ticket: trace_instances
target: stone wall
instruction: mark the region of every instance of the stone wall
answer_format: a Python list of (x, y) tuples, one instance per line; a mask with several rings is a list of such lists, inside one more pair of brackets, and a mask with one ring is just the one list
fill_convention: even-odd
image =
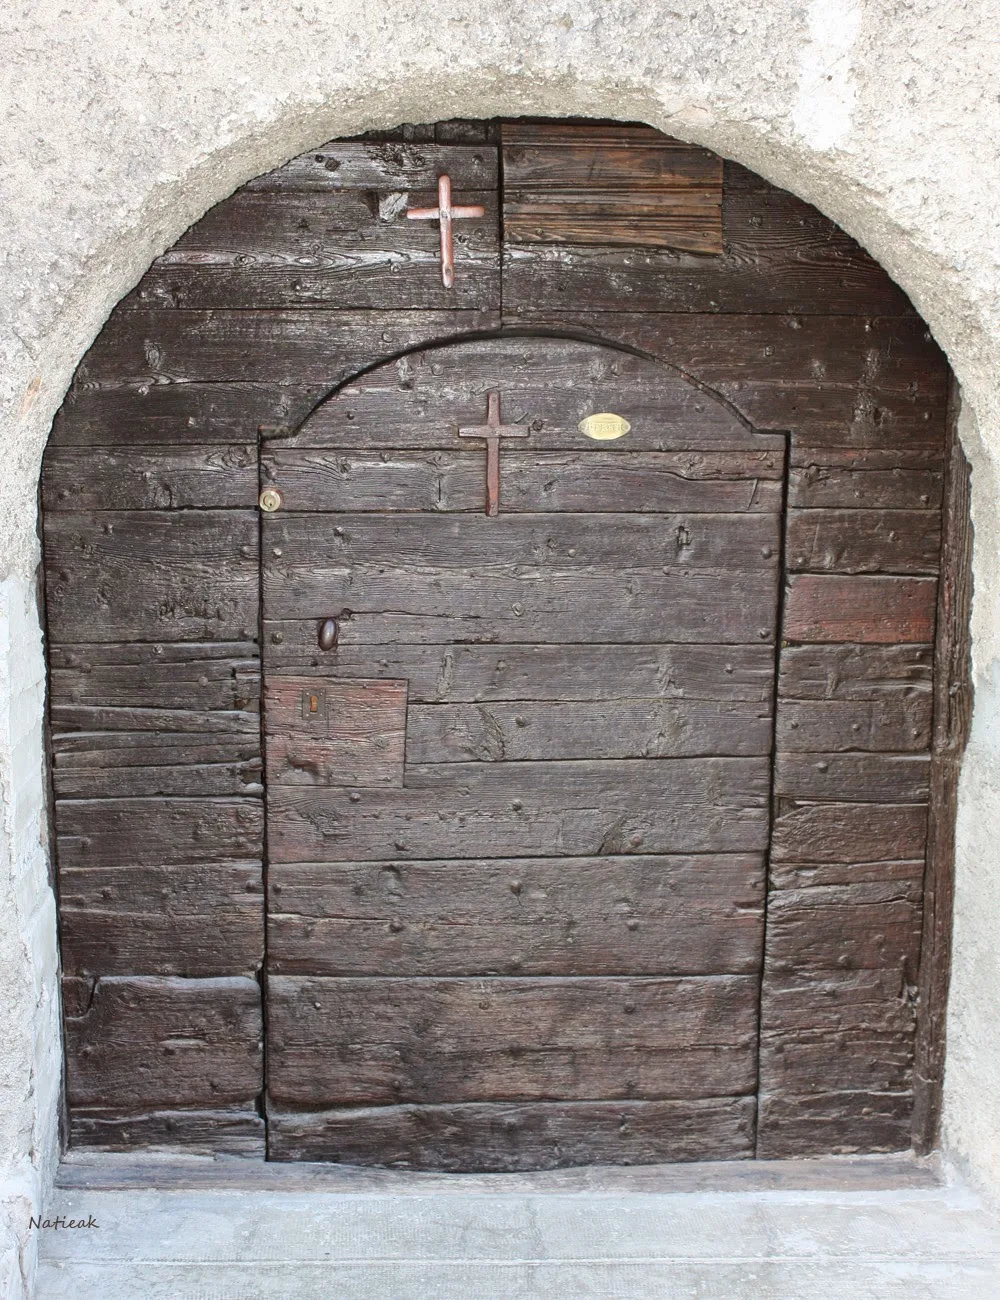
[(946, 1150), (1000, 1201), (1000, 1035), (995, 1030), (1000, 964), (994, 932), (1000, 899), (1000, 578), (994, 558), (1000, 521), (995, 475), (1000, 442), (1000, 167), (999, 37), (986, 0), (773, 0), (757, 7), (733, 0), (443, 0), (305, 0), (292, 4), (238, 0), (97, 0), (71, 10), (50, 0), (20, 1), (2, 19), (5, 155), (0, 178), (6, 260), (0, 286), (0, 781), (0, 988), (0, 1292), (13, 1298), (29, 1287), (33, 1247), (26, 1218), (50, 1179), (56, 1146), (59, 1063), (54, 997), (54, 918), (43, 842), (42, 654), (35, 600), (37, 483), (42, 447), (74, 368), (114, 304), (189, 224), (243, 181), (326, 139), (397, 122), (529, 113), (638, 119), (732, 157), (822, 209), (871, 251), (908, 292), (951, 360), (964, 392), (963, 437), (974, 468), (976, 710), (960, 808), (955, 970), (951, 1007), (945, 1126)]

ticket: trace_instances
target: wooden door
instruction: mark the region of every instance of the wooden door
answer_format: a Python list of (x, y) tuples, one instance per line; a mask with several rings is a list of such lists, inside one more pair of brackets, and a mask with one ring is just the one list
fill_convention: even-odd
[[(261, 481), (281, 493), (281, 509), (262, 517), (268, 873), (267, 967), (267, 1099), (271, 1156), (450, 1169), (517, 1169), (598, 1161), (619, 1163), (752, 1154), (778, 589), (784, 436), (755, 433), (733, 410), (668, 367), (615, 349), (560, 338), (518, 337), (464, 342), (410, 354), (368, 371), (321, 404), (292, 437), (265, 445)], [(485, 513), (486, 443), (458, 433), (485, 424), (491, 393), (499, 394), (500, 442), (499, 514)], [(594, 413), (620, 415), (631, 427), (617, 439), (590, 438), (579, 425)], [(336, 619), (337, 645), (321, 650), (317, 628)]]

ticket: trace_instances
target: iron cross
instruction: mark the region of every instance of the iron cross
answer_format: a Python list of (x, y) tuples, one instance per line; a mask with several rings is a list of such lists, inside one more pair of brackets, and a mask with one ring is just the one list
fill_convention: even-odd
[(492, 390), (488, 395), (487, 421), (485, 425), (458, 429), (459, 437), (485, 439), (487, 449), (486, 500), (486, 515), (491, 517), (499, 514), (500, 469), (499, 464), (499, 441), (502, 436), (522, 438), (528, 436), (528, 429), (518, 425), (507, 426), (500, 423), (500, 393)]
[(442, 282), (445, 288), (452, 288), (454, 283), (454, 261), (452, 227), (453, 220), (485, 217), (485, 208), (480, 205), (467, 205), (451, 206), (451, 178), (445, 173), (438, 178), (438, 206), (434, 208), (411, 208), (406, 212), (409, 220), (438, 220), (440, 224), (440, 249)]

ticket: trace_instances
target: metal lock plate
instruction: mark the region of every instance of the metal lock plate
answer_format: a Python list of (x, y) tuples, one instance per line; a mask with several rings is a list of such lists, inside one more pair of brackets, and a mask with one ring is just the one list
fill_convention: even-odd
[(262, 490), (259, 496), (259, 506), (261, 510), (267, 513), (273, 513), (279, 510), (283, 503), (283, 498), (281, 493), (277, 488), (269, 487)]

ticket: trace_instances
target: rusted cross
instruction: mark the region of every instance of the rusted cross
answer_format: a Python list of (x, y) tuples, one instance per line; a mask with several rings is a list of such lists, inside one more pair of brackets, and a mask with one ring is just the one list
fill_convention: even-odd
[(438, 206), (434, 208), (411, 208), (406, 212), (409, 220), (438, 220), (440, 224), (440, 248), (442, 281), (445, 288), (452, 288), (454, 283), (454, 260), (452, 226), (453, 220), (485, 217), (485, 208), (480, 205), (465, 205), (453, 206), (451, 200), (451, 178), (445, 173), (438, 178)]
[(500, 469), (499, 464), (499, 441), (502, 436), (522, 438), (528, 436), (528, 428), (516, 425), (508, 426), (500, 423), (500, 393), (492, 390), (488, 395), (487, 421), (485, 425), (458, 429), (459, 437), (485, 439), (487, 451), (487, 467), (486, 516), (496, 516), (499, 512)]

